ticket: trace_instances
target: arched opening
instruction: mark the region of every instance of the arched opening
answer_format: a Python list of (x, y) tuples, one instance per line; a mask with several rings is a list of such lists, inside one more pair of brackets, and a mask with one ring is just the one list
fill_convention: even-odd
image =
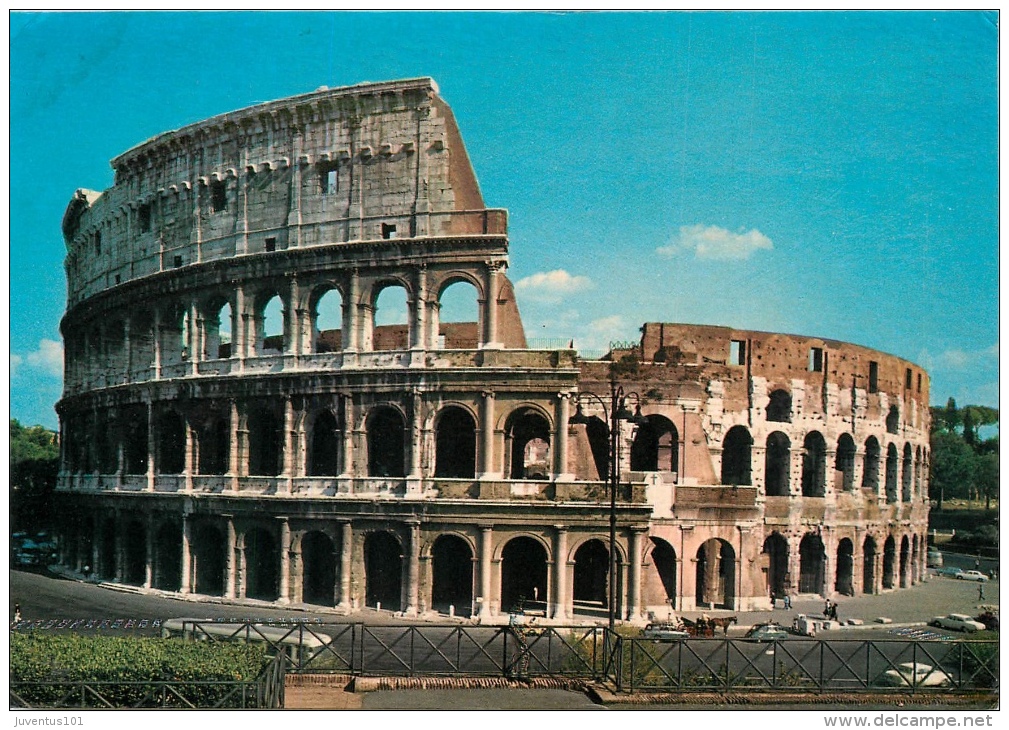
[(885, 487), (886, 501), (889, 505), (898, 501), (897, 487), (899, 462), (898, 452), (895, 445), (891, 443), (887, 450)]
[(244, 541), (247, 583), (246, 597), (270, 601), (277, 600), (279, 593), (279, 554), (274, 537), (268, 530), (261, 528), (253, 528), (245, 533)]
[(228, 470), (230, 451), (230, 421), (226, 418), (214, 418), (198, 432), (199, 444), (199, 473), (207, 475), (224, 475)]
[(158, 436), (156, 456), (157, 474), (181, 474), (185, 468), (185, 428), (182, 416), (176, 412), (171, 410), (162, 413), (158, 421)]
[(651, 552), (651, 561), (659, 577), (665, 593), (666, 602), (672, 609), (676, 609), (677, 583), (677, 570), (676, 553), (670, 544), (661, 538), (651, 537), (650, 539), (653, 544), (653, 548)]
[(378, 290), (373, 304), (372, 351), (407, 350), (410, 346), (409, 309), (407, 291), (402, 285), (388, 284)]
[(324, 410), (317, 415), (312, 427), (311, 442), (308, 458), (308, 472), (310, 476), (337, 476), (341, 471), (342, 441), (342, 431), (336, 417), (328, 410)]
[(735, 556), (733, 548), (727, 541), (712, 537), (700, 546), (696, 555), (696, 569), (697, 605), (729, 609), (735, 608)]
[(586, 433), (597, 472), (597, 476), (600, 481), (607, 480), (609, 471), (609, 429), (603, 420), (596, 416), (591, 416), (586, 426)]
[(608, 592), (609, 550), (601, 540), (591, 539), (583, 543), (575, 553), (573, 589), (572, 597), (576, 608), (580, 605), (587, 608), (605, 608), (608, 604)]
[(233, 318), (231, 304), (225, 299), (215, 299), (210, 303), (205, 323), (205, 343), (204, 358), (209, 359), (222, 359), (229, 358), (232, 353), (232, 346)]
[(124, 575), (124, 582), (131, 585), (142, 586), (145, 580), (147, 554), (146, 531), (144, 524), (136, 519), (127, 523), (124, 530), (124, 554), (125, 558)]
[(122, 420), (120, 432), (124, 441), (124, 462), (125, 473), (131, 475), (146, 474), (148, 465), (148, 434), (146, 409), (140, 408), (131, 408), (126, 410)]
[(522, 536), (514, 538), (507, 543), (502, 551), (501, 576), (501, 607), (504, 612), (510, 612), (544, 607), (547, 599), (547, 551), (539, 542), (531, 538)]
[(371, 607), (379, 607), (393, 611), (402, 611), (401, 599), (402, 573), (402, 551), (399, 543), (393, 535), (386, 531), (370, 532), (365, 540), (366, 604)]
[(335, 606), (335, 593), (337, 564), (336, 553), (333, 541), (327, 534), (321, 531), (314, 530), (306, 533), (302, 538), (301, 547), (303, 568), (302, 587), (302, 600), (306, 603), (327, 606)]
[(851, 492), (854, 486), (855, 448), (854, 442), (850, 434), (845, 433), (840, 436), (837, 443), (835, 462), (835, 491)]
[(479, 326), (480, 322), (479, 310), (477, 301), (478, 293), (476, 289), (470, 282), (458, 280), (443, 288), (440, 294), (436, 311), (438, 330), (437, 349), (476, 349), (480, 340)]
[(862, 488), (870, 491), (874, 493), (878, 491), (879, 462), (881, 450), (878, 442), (875, 437), (870, 436), (865, 443), (865, 449), (863, 463)]
[(260, 356), (277, 355), (282, 354), (284, 350), (284, 334), (286, 330), (284, 303), (279, 295), (275, 294), (271, 296), (261, 298), (261, 306), (257, 307), (255, 319), (256, 331), (256, 354)]
[(102, 577), (110, 580), (116, 577), (115, 554), (115, 536), (116, 526), (113, 517), (102, 521), (98, 543), (99, 547), (98, 562), (95, 567), (98, 574)]
[(174, 522), (169, 522), (162, 525), (158, 530), (156, 534), (153, 573), (153, 581), (154, 587), (160, 590), (176, 592), (180, 590), (181, 586), (182, 533), (180, 525)]
[(891, 405), (886, 418), (886, 432), (892, 434), (897, 434), (899, 429), (899, 411), (896, 405)]
[(789, 492), (790, 480), (791, 443), (787, 435), (780, 431), (776, 431), (769, 435), (766, 442), (765, 461), (765, 492), (767, 496), (788, 496)]
[(906, 443), (903, 452), (902, 475), (902, 502), (912, 502), (912, 497), (913, 458), (913, 452), (910, 443)]
[(919, 539), (917, 535), (913, 535), (911, 542), (911, 552), (910, 571), (909, 584), (914, 585), (918, 580), (920, 570), (919, 565)]
[(900, 582), (899, 584), (901, 588), (907, 588), (910, 584), (910, 547), (908, 538), (906, 535), (902, 537), (900, 549)]
[(922, 484), (923, 462), (922, 450), (920, 446), (915, 448), (914, 475), (914, 482), (912, 498), (922, 495)]
[(678, 434), (674, 424), (664, 416), (653, 414), (647, 416), (647, 422), (639, 425), (631, 449), (631, 470), (651, 472), (678, 472), (679, 465)]
[(113, 422), (108, 413), (101, 411), (96, 416), (95, 441), (95, 447), (98, 470), (100, 474), (115, 474), (118, 470), (116, 447), (114, 439), (112, 438)]
[(343, 321), (343, 300), (338, 288), (323, 288), (313, 293), (310, 302), (311, 336), (310, 351), (316, 353), (339, 352), (343, 347), (342, 337)]
[(213, 525), (203, 524), (196, 528), (192, 545), (192, 564), (193, 580), (191, 584), (193, 592), (212, 596), (223, 596), (225, 591), (225, 577), (228, 546), (224, 537), (219, 529)]
[(403, 417), (396, 409), (386, 406), (375, 407), (369, 414), (366, 423), (368, 451), (368, 475), (374, 477), (386, 477), (401, 478), (405, 476), (405, 426)]
[(842, 538), (838, 544), (837, 553), (837, 561), (835, 583), (835, 591), (843, 595), (854, 596), (854, 591), (853, 574), (854, 570), (853, 551), (853, 544), (851, 540), (847, 538)]
[(467, 616), (471, 614), (473, 595), (473, 553), (468, 543), (463, 539), (454, 535), (441, 535), (436, 539), (432, 549), (432, 608), (442, 613), (450, 613), (450, 606), (456, 615)]
[(871, 536), (867, 536), (863, 544), (863, 594), (874, 594), (876, 582), (876, 568), (875, 564), (877, 549), (875, 540)]
[(450, 406), (442, 410), (438, 415), (435, 428), (436, 432), (436, 444), (435, 477), (469, 479), (476, 478), (476, 428), (474, 419), (469, 412), (462, 408)]
[(762, 553), (767, 556), (767, 584), (769, 592), (778, 597), (784, 597), (787, 591), (788, 581), (788, 562), (789, 550), (787, 540), (779, 532), (772, 532), (764, 541)]
[(812, 431), (806, 437), (803, 444), (804, 450), (802, 468), (802, 496), (807, 497), (825, 497), (826, 455), (826, 444), (820, 432)]
[(271, 410), (264, 408), (252, 408), (248, 414), (249, 461), (249, 474), (257, 476), (275, 476), (280, 474), (282, 466), (283, 434), (281, 419)]
[(729, 485), (749, 485), (751, 477), (751, 453), (752, 439), (747, 429), (742, 426), (735, 426), (728, 431), (723, 442), (723, 448), (721, 470), (721, 483)]
[(507, 450), (510, 460), (509, 479), (546, 479), (550, 471), (550, 426), (546, 418), (533, 409), (523, 409), (511, 414), (506, 425), (506, 441), (509, 442)]
[(791, 407), (792, 405), (790, 392), (780, 389), (776, 389), (770, 393), (768, 404), (766, 410), (766, 420), (772, 422), (790, 422), (791, 418)]
[(819, 535), (808, 533), (803, 538), (799, 545), (800, 555), (800, 578), (799, 593), (817, 594), (825, 592), (825, 564), (826, 556), (824, 546)]
[(884, 589), (892, 589), (895, 584), (896, 552), (896, 544), (892, 536), (888, 536), (884, 544), (882, 581)]

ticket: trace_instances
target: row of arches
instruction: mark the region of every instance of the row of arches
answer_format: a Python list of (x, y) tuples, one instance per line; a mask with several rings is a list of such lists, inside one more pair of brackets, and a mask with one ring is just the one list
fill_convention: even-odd
[[(895, 443), (887, 445), (884, 477), (886, 502), (912, 501), (915, 494), (924, 494), (923, 482), (926, 478), (928, 453), (920, 446), (913, 448), (910, 442), (905, 442), (902, 457)], [(781, 431), (775, 431), (766, 438), (764, 453), (764, 491), (769, 496), (788, 496), (791, 492), (793, 445), (788, 435)], [(828, 482), (829, 453), (824, 437), (818, 431), (811, 431), (804, 437), (801, 453), (801, 494), (805, 497), (824, 497)], [(722, 451), (721, 480), (722, 484), (747, 485), (752, 484), (751, 467), (751, 452), (754, 442), (746, 426), (734, 426), (725, 435)], [(835, 491), (854, 492), (857, 451), (854, 440), (849, 433), (842, 433), (836, 442), (833, 463)], [(861, 488), (879, 493), (881, 449), (876, 436), (869, 436), (863, 448)]]

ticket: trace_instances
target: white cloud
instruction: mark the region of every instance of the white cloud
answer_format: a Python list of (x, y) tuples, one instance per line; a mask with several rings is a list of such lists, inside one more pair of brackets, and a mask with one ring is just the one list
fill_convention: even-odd
[(966, 351), (960, 348), (954, 348), (948, 349), (933, 357), (929, 352), (923, 363), (926, 369), (932, 369), (953, 370), (957, 371), (969, 369), (975, 366), (984, 364), (993, 360), (997, 361), (999, 349), (998, 342), (989, 347), (974, 351)]
[(588, 277), (569, 274), (566, 270), (559, 269), (548, 272), (539, 272), (519, 280), (515, 285), (516, 290), (532, 299), (545, 302), (559, 302), (569, 295), (589, 290), (593, 287), (593, 283)]
[(55, 377), (61, 377), (63, 373), (63, 345), (59, 342), (43, 338), (39, 343), (38, 349), (23, 356), (11, 352), (10, 361), (12, 374), (23, 368), (30, 368)]
[(664, 256), (674, 256), (680, 253), (693, 252), (696, 258), (718, 260), (747, 260), (753, 252), (762, 249), (773, 250), (772, 241), (756, 229), (745, 232), (741, 229), (735, 233), (721, 227), (698, 224), (690, 226), (681, 226), (678, 234), (668, 245), (657, 248), (656, 252)]

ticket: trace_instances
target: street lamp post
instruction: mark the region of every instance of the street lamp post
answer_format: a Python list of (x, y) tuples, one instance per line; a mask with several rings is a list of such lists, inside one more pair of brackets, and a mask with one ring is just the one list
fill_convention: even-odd
[[(601, 397), (591, 392), (578, 393), (576, 413), (569, 419), (569, 423), (577, 425), (587, 425), (590, 419), (582, 412), (582, 399), (595, 400), (603, 411), (609, 426), (608, 462), (609, 524), (608, 599), (607, 603), (608, 627), (611, 633), (614, 629), (617, 594), (616, 586), (617, 580), (616, 535), (617, 516), (616, 501), (619, 484), (619, 421), (629, 421), (639, 425), (647, 420), (640, 413), (640, 398), (637, 393), (627, 393), (615, 380), (610, 379), (610, 403), (608, 407)], [(632, 396), (639, 402), (635, 413), (631, 413), (626, 404), (626, 399)]]

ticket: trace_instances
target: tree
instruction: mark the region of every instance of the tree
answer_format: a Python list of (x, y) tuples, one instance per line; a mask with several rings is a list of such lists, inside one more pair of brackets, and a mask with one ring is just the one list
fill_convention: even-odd
[(943, 431), (933, 434), (931, 441), (932, 456), (931, 460), (930, 489), (932, 496), (938, 500), (938, 509), (942, 509), (942, 501), (946, 498), (966, 498), (974, 483), (975, 455), (973, 451), (958, 434)]
[(11, 528), (35, 531), (50, 526), (54, 515), (53, 497), (59, 466), (59, 450), (57, 434), (40, 426), (23, 427), (16, 419), (10, 419), (10, 490)]
[(985, 497), (985, 509), (990, 511), (992, 498), (998, 498), (999, 457), (997, 453), (986, 453), (975, 457), (975, 483), (979, 493)]

